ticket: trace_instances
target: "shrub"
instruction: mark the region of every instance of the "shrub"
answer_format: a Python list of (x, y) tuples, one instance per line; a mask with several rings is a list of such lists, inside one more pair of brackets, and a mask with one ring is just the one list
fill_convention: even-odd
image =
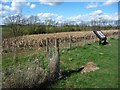
[(33, 60), (35, 61), (27, 62), (27, 64), (23, 65), (19, 64), (16, 68), (15, 66), (10, 67), (5, 71), (3, 71), (3, 88), (26, 88), (24, 87), (30, 88), (34, 87), (40, 84), (44, 81), (46, 74), (45, 70), (42, 68), (41, 69), (39, 62), (38, 64), (38, 60)]

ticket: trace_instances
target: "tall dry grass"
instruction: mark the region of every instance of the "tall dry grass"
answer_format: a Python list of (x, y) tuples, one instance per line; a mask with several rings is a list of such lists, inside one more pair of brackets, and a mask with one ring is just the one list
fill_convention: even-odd
[[(46, 38), (49, 38), (50, 42), (53, 43), (54, 43), (54, 39), (59, 38), (59, 42), (62, 43), (68, 43), (70, 41), (69, 38), (71, 35), (72, 37), (72, 41), (73, 43), (78, 42), (80, 42), (84, 40), (82, 39), (91, 40), (89, 39), (93, 40), (93, 38), (97, 38), (93, 32), (91, 31), (81, 31), (77, 32), (64, 32), (58, 33), (46, 34), (32, 35), (20, 36), (15, 38), (3, 39), (2, 44), (3, 48), (3, 52), (5, 52), (14, 51), (15, 47), (19, 49), (25, 49), (27, 48), (32, 49), (30, 48), (39, 49), (37, 48), (46, 46)], [(109, 37), (116, 35), (118, 35), (119, 31), (118, 33), (118, 30), (106, 30), (104, 31), (103, 31), (106, 36)]]
[(8, 70), (3, 71), (2, 74), (2, 80), (3, 78), (2, 84), (2, 88), (31, 88), (39, 85), (44, 82), (44, 80), (46, 77), (47, 72), (41, 67), (37, 60), (33, 60), (32, 62), (28, 62), (24, 65), (20, 64), (18, 66), (14, 66), (14, 65), (8, 68), (6, 69)]

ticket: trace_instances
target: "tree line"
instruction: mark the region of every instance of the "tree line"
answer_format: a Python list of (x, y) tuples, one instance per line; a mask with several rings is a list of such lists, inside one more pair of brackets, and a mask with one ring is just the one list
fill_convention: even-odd
[(62, 32), (78, 31), (95, 30), (100, 29), (104, 30), (113, 29), (119, 29), (118, 24), (120, 21), (108, 20), (102, 19), (104, 18), (99, 18), (99, 20), (92, 20), (88, 22), (82, 21), (80, 22), (82, 23), (77, 24), (76, 22), (72, 21), (60, 23), (51, 19), (47, 19), (43, 22), (38, 16), (31, 16), (27, 18), (22, 15), (12, 15), (14, 16), (9, 16), (2, 21), (4, 21), (4, 25), (2, 25), (3, 38), (9, 36), (15, 36), (15, 37), (24, 35), (39, 34), (51, 33)]

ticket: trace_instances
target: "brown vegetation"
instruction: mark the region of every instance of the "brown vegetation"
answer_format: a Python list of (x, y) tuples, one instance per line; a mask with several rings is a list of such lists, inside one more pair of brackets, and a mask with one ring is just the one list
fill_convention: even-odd
[(97, 70), (100, 68), (96, 66), (98, 65), (97, 64), (93, 62), (88, 62), (82, 67), (83, 69), (82, 68), (81, 73), (85, 73)]
[[(59, 33), (45, 34), (31, 35), (21, 36), (14, 38), (4, 39), (2, 43), (3, 48), (3, 52), (13, 51), (15, 48), (20, 49), (30, 48), (28, 49), (34, 48), (38, 49), (40, 47), (46, 46), (46, 38), (49, 38), (49, 42), (51, 42), (48, 44), (52, 44), (54, 43), (54, 39), (59, 38), (60, 45), (62, 43), (69, 43), (70, 41), (70, 36), (72, 37), (71, 40), (72, 43), (83, 42), (85, 40), (91, 40), (93, 41), (98, 40), (92, 31), (81, 31), (79, 32), (63, 32)], [(103, 31), (107, 37), (118, 35), (118, 30), (106, 30), (104, 31)]]
[(7, 69), (8, 70), (4, 72), (3, 70), (2, 75), (3, 73), (2, 82), (2, 87), (5, 88), (26, 88), (24, 87), (29, 88), (34, 87), (42, 83), (42, 81), (43, 83), (46, 76), (46, 73), (44, 69), (42, 68), (41, 67), (39, 63), (38, 64), (38, 60), (35, 60), (31, 62), (26, 62), (29, 64), (24, 65), (24, 69), (23, 66), (19, 64), (18, 66), (12, 66)]

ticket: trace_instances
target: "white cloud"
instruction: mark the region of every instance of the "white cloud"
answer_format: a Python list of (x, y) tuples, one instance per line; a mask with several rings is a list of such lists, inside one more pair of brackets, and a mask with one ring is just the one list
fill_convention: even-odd
[(99, 15), (103, 13), (103, 11), (101, 10), (97, 10), (92, 12), (91, 11), (90, 15)]
[(0, 4), (0, 10), (2, 10), (2, 4)]
[(83, 16), (80, 15), (76, 16), (72, 16), (66, 19), (69, 21), (80, 21), (82, 17)]
[(58, 15), (55, 20), (57, 23), (62, 24), (64, 21), (64, 17), (60, 15), (61, 16)]
[(2, 11), (0, 11), (0, 18), (2, 15)]
[(37, 16), (41, 17), (43, 13), (38, 13)]
[(57, 15), (56, 20), (60, 21), (63, 20), (63, 16), (58, 16)]
[(102, 4), (101, 4), (96, 1), (97, 2), (89, 2), (87, 6), (85, 7), (89, 9), (90, 8), (95, 8), (99, 6), (107, 6), (119, 1), (120, 0), (106, 0), (105, 2), (104, 0)]
[(72, 16), (67, 18), (67, 21), (72, 21), (74, 23), (81, 23), (82, 21), (87, 22), (85, 21), (98, 20), (102, 19), (107, 20), (118, 20), (118, 14), (117, 13), (110, 15), (109, 15), (105, 13), (104, 14), (102, 10), (97, 10), (95, 11), (94, 11), (90, 13), (82, 15)]
[(23, 4), (23, 2), (17, 2), (14, 0), (13, 0), (11, 4), (11, 9), (10, 7), (11, 11), (19, 13), (21, 12), (21, 7)]
[(36, 4), (31, 4), (29, 1), (28, 3), (27, 1), (26, 6), (28, 6), (32, 9), (36, 7)]
[(90, 3), (85, 7), (88, 8), (96, 8), (98, 5), (99, 7), (98, 3)]
[(116, 13), (111, 16), (113, 18), (111, 19), (117, 20), (118, 20), (118, 19), (120, 16), (120, 14)]
[[(97, 21), (101, 19), (104, 20), (108, 20), (106, 21), (111, 20), (118, 20), (118, 13), (113, 13), (115, 14), (109, 15), (108, 14), (101, 12), (103, 11), (97, 10), (90, 13), (81, 15), (80, 14), (76, 16), (72, 16), (67, 18), (65, 18), (61, 15), (56, 14), (52, 13), (39, 13), (36, 15), (40, 18), (41, 22), (45, 22), (46, 20), (51, 19), (56, 22), (60, 25), (62, 25), (64, 23), (74, 24), (75, 26), (75, 24), (86, 23), (92, 20), (97, 20)], [(26, 18), (29, 18), (31, 16), (26, 16)], [(0, 12), (1, 15), (3, 12)], [(6, 13), (5, 11), (4, 13)], [(99, 14), (100, 13), (102, 14)]]
[(63, 16), (62, 15), (58, 15), (53, 13), (38, 13), (37, 16), (39, 17), (42, 22), (44, 22), (49, 19), (51, 19), (57, 23), (62, 24), (64, 21), (65, 20)]
[(37, 16), (41, 17), (39, 18), (44, 18), (48, 19), (58, 16), (56, 14), (50, 13), (38, 13)]
[(31, 8), (35, 8), (37, 6), (35, 4), (31, 4), (30, 7)]
[(9, 13), (10, 12), (4, 11), (2, 11), (2, 14), (5, 15)]
[(106, 0), (103, 4), (103, 6), (111, 5), (112, 4), (119, 1), (120, 0)]
[[(24, 4), (24, 2), (21, 2), (21, 0), (12, 0), (10, 6), (3, 4), (2, 7), (2, 12), (7, 12), (5, 13), (1, 13), (4, 14), (13, 12), (17, 13), (21, 13), (21, 8)], [(1, 6), (0, 4), (0, 8), (1, 10)], [(26, 0), (23, 0), (24, 1)]]
[(39, 0), (41, 4), (44, 4), (52, 6), (61, 4), (62, 2), (59, 1), (61, 0)]
[(3, 15), (5, 15), (9, 13), (10, 11), (10, 7), (6, 5), (0, 5), (0, 12), (1, 12), (0, 16)]
[(10, 8), (11, 13), (12, 12), (21, 13), (21, 9), (24, 4), (26, 0), (22, 0), (22, 3), (21, 0), (12, 0)]
[(8, 0), (0, 0), (3, 2), (1, 3), (6, 3), (10, 1)]
[(4, 11), (0, 11), (0, 17), (2, 17), (2, 18), (8, 14), (10, 12)]
[(102, 18), (109, 20), (113, 19), (112, 18), (112, 17), (106, 14), (102, 15)]
[(109, 15), (105, 13), (104, 14), (102, 10), (97, 10), (92, 12), (91, 12), (87, 14), (83, 14), (83, 15), (80, 14), (76, 16), (72, 16), (65, 18), (63, 16), (52, 13), (38, 13), (37, 15), (41, 20), (43, 22), (46, 20), (51, 19), (59, 23), (60, 24), (67, 23), (76, 25), (75, 24), (83, 23), (84, 22), (85, 23), (92, 20), (97, 20), (97, 21), (101, 19), (106, 20), (117, 20), (118, 18), (118, 17), (117, 13), (113, 14), (114, 15)]
[(54, 16), (54, 14), (50, 13), (45, 13), (44, 12), (43, 17), (48, 18)]
[(30, 6), (30, 2), (27, 2), (26, 5), (29, 6)]
[(25, 5), (30, 7), (31, 8), (35, 8), (37, 6), (35, 4), (31, 4), (28, 2), (29, 3), (24, 2), (27, 0), (22, 0), (22, 3), (21, 0), (12, 0), (10, 5), (6, 5), (4, 2), (4, 4), (0, 4), (0, 11), (4, 12), (2, 13), (3, 15), (10, 14), (13, 12), (16, 13), (21, 13), (22, 7), (25, 6)]
[(8, 11), (9, 12), (10, 11), (10, 7), (6, 5), (4, 6), (2, 6), (3, 11)]

